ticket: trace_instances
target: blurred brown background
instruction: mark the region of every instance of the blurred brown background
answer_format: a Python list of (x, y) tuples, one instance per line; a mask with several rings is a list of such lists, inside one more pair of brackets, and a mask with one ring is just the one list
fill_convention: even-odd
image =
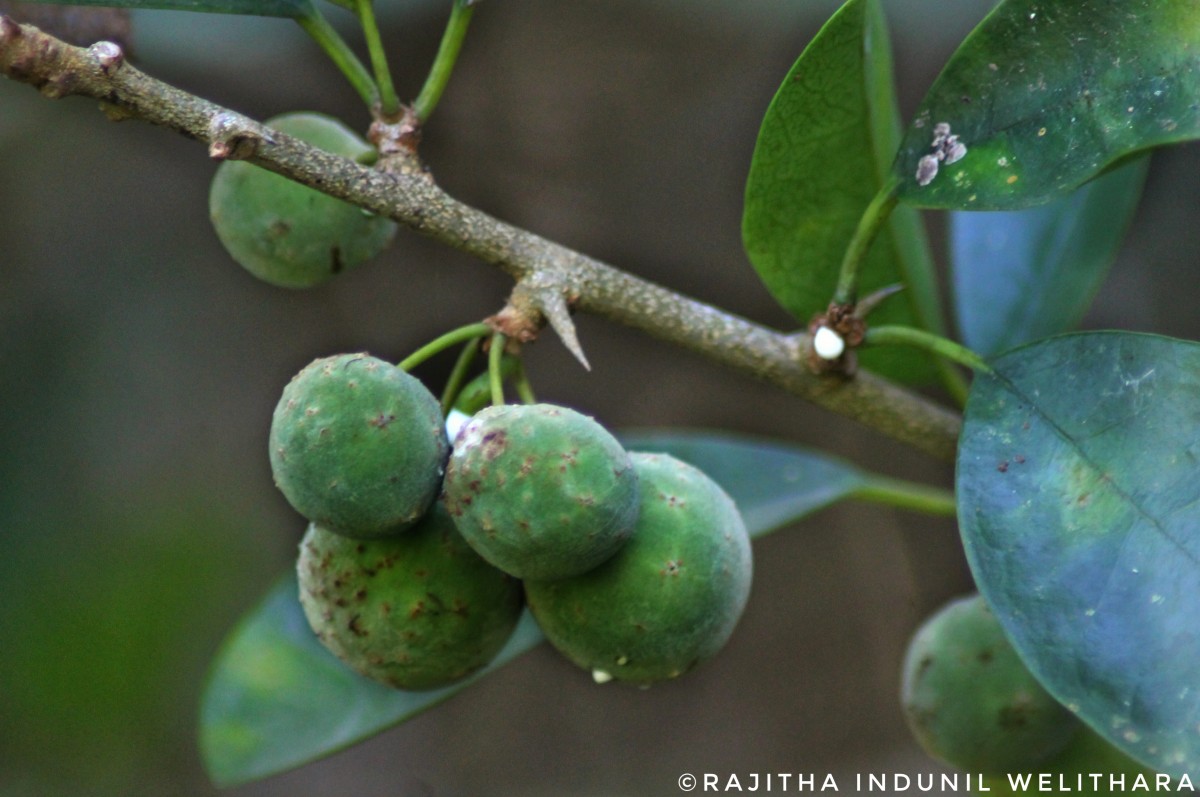
[[(25, 86), (0, 81), (0, 667), (0, 795), (209, 795), (194, 743), (197, 706), (206, 666), (230, 625), (291, 562), (303, 525), (272, 486), (264, 442), (271, 411), (286, 379), (315, 356), (361, 348), (395, 360), (441, 331), (498, 310), (510, 284), (481, 263), (403, 231), (383, 258), (318, 290), (293, 294), (257, 282), (228, 259), (208, 225), (206, 195), (214, 166), (196, 143), (138, 123), (111, 124), (87, 100), (47, 101)], [(907, 735), (896, 697), (900, 656), (910, 630), (942, 600), (970, 589), (953, 522), (848, 503), (758, 542), (755, 588), (748, 611), (727, 651), (688, 678), (645, 691), (600, 686), (542, 647), (441, 707), (349, 751), (286, 775), (230, 791), (237, 795), (667, 795), (681, 773), (835, 773), (845, 788), (858, 771), (936, 771)], [(789, 0), (491, 0), (478, 9), (456, 76), (426, 135), (423, 152), (439, 181), (455, 195), (501, 218), (779, 329), (793, 324), (760, 285), (740, 248), (741, 193), (760, 118), (784, 73), (836, 3)], [(594, 371), (582, 371), (551, 336), (528, 351), (528, 365), (540, 397), (591, 412), (611, 427), (690, 426), (745, 431), (825, 448), (875, 471), (949, 485), (951, 470), (784, 394), (630, 331), (585, 316), (577, 320)], [(294, 23), (141, 11), (133, 16), (137, 62), (150, 73), (259, 118), (298, 108), (330, 112), (362, 129), (368, 121), (354, 94)], [(1088, 323), (1200, 337), (1190, 300), (1200, 245), (1193, 234), (1200, 160), (1195, 146), (1159, 154), (1135, 228)], [(904, 111), (911, 111), (955, 45), (992, 4), (986, 0), (888, 0)], [(386, 36), (402, 95), (416, 94), (439, 37), (449, 3), (381, 1)], [(436, 386), (448, 362), (421, 371)]]

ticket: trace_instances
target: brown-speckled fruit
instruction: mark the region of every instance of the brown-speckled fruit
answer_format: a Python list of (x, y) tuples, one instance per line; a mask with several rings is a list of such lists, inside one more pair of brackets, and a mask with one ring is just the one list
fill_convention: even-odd
[(1022, 662), (982, 597), (975, 595), (948, 603), (921, 626), (910, 642), (904, 664), (901, 693), (906, 716), (914, 734), (929, 753), (951, 765), (967, 771), (997, 774), (1013, 771), (1029, 771), (1062, 751), (1079, 729), (1079, 720), (1047, 693)]
[(571, 409), (544, 404), (495, 406), (482, 410), (463, 426), (456, 438), (447, 466), (444, 487), (444, 502), (466, 540), (489, 562), (519, 578), (552, 579), (577, 575), (594, 568), (616, 553), (632, 534), (639, 507), (637, 475), (623, 446), (596, 421)]
[(310, 525), (301, 545), (298, 568), (301, 603), (309, 622), (321, 642), (348, 665), (365, 676), (397, 688), (415, 690), (431, 689), (459, 681), (487, 664), (497, 654), (514, 629), (522, 607), (520, 582), (486, 563), (466, 545), (443, 509), (435, 508), (421, 523), (403, 535), (368, 541), (354, 540)]
[(578, 577), (553, 581), (527, 581), (524, 588), (531, 611), (552, 644), (572, 661), (591, 672), (598, 683), (614, 679), (643, 685), (678, 676), (717, 653), (729, 638), (747, 602), (752, 578), (752, 554), (747, 530), (734, 503), (722, 489), (699, 469), (666, 455), (636, 453), (631, 455), (640, 479), (642, 508), (635, 533), (622, 550), (598, 568)]
[(357, 538), (373, 538), (401, 531), (419, 521), (437, 496), (449, 446), (438, 401), (419, 380), (391, 364), (362, 353), (338, 355), (314, 361), (297, 374), (285, 388), (273, 416), (268, 446), (275, 482), (298, 513), (331, 531)]

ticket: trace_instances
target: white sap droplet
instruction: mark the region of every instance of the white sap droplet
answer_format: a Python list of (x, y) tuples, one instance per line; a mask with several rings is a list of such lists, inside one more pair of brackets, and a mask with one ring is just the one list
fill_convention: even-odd
[(604, 684), (610, 682), (614, 677), (606, 671), (598, 669), (593, 669), (592, 674), (593, 680), (598, 684)]
[(845, 342), (840, 335), (828, 327), (822, 326), (816, 332), (813, 339), (813, 348), (818, 357), (830, 361), (835, 360), (842, 355), (845, 349)]
[(462, 427), (470, 420), (470, 416), (457, 409), (452, 409), (447, 415), (445, 423), (447, 435), (450, 441), (454, 441)]

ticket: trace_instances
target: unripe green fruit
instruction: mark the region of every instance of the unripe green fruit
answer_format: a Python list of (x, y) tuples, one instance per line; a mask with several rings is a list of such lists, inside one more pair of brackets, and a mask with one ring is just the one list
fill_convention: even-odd
[(553, 646), (578, 665), (591, 671), (598, 682), (614, 679), (643, 685), (677, 676), (716, 654), (729, 638), (747, 602), (752, 578), (752, 554), (747, 530), (734, 503), (720, 487), (701, 471), (670, 456), (634, 453), (632, 457), (641, 484), (641, 512), (633, 537), (617, 554), (598, 568), (575, 578), (552, 581), (525, 581), (526, 595), (531, 611)]
[(446, 469), (443, 501), (467, 541), (490, 563), (519, 578), (552, 579), (584, 573), (608, 559), (623, 545), (633, 531), (639, 507), (637, 477), (626, 450), (599, 423), (573, 410), (544, 404), (491, 406), (475, 415), (458, 433)]
[[(387, 246), (396, 232), (396, 223), (243, 161), (227, 161), (219, 167), (212, 182), (209, 201), (211, 219), (218, 236), (231, 257), (257, 277), (280, 287), (301, 288), (317, 285), (374, 257)], [(357, 160), (373, 152), (371, 147), (337, 119), (313, 113), (291, 113), (268, 120), (267, 125), (334, 154)]]
[(924, 623), (911, 640), (903, 665), (902, 701), (908, 722), (920, 743), (932, 755), (964, 771), (990, 773), (1028, 771), (1061, 752), (1081, 726), (1078, 719), (1051, 697), (1023, 664), (982, 597), (977, 595), (949, 603)]
[(274, 413), (270, 433), (269, 452), (275, 482), (298, 513), (331, 531), (356, 538), (372, 538), (400, 531), (419, 520), (437, 496), (449, 447), (438, 402), (419, 380), (388, 363), (360, 352), (318, 359), (299, 372), (285, 388)]
[(463, 540), (444, 511), (437, 507), (407, 534), (376, 540), (358, 541), (310, 525), (301, 545), (298, 567), (301, 603), (309, 623), (323, 644), (360, 674), (397, 688), (416, 690), (430, 689), (456, 682), (489, 663), (509, 638), (518, 620), (522, 605), (520, 582), (485, 563)]

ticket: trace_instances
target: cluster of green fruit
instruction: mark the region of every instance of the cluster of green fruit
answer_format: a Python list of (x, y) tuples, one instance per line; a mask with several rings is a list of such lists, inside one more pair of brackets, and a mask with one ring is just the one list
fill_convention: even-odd
[(701, 471), (666, 455), (629, 453), (597, 422), (572, 410), (544, 404), (492, 406), (466, 421), (450, 445), (438, 402), (419, 380), (397, 367), (362, 353), (315, 360), (289, 382), (275, 411), (270, 432), (270, 458), (276, 483), (295, 509), (310, 520), (298, 561), (301, 604), (316, 634), (329, 649), (360, 673), (398, 688), (427, 689), (452, 683), (483, 667), (500, 651), (526, 604), (553, 645), (601, 682), (615, 679), (643, 685), (678, 675), (717, 652), (730, 636), (748, 598), (752, 567), (748, 533), (731, 499)]

